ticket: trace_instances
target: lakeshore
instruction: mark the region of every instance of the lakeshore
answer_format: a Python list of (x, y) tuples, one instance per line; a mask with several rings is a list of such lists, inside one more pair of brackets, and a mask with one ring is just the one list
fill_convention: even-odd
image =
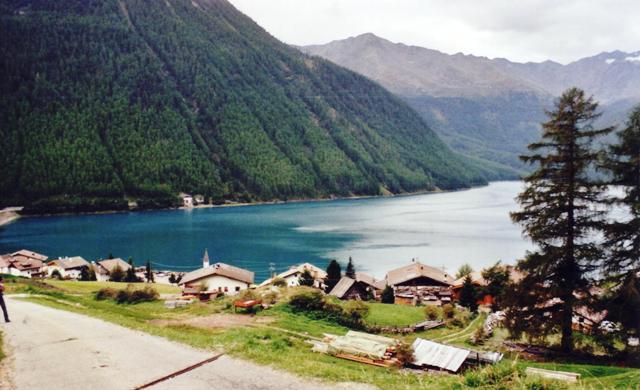
[(152, 260), (154, 268), (175, 271), (188, 271), (198, 267), (203, 250), (207, 247), (213, 262), (220, 261), (256, 271), (256, 280), (267, 279), (271, 262), (278, 273), (290, 265), (308, 261), (324, 268), (333, 257), (345, 263), (350, 255), (362, 270), (380, 276), (389, 268), (405, 263), (414, 258), (454, 272), (460, 264), (468, 262), (478, 269), (500, 260), (509, 264), (524, 255), (530, 244), (521, 237), (519, 228), (510, 221), (508, 213), (516, 208), (514, 198), (521, 189), (520, 182), (494, 182), (489, 185), (463, 191), (326, 201), (273, 203), (240, 207), (227, 206), (172, 210), (21, 218), (0, 230), (0, 251), (7, 253), (26, 247), (54, 257), (79, 255), (87, 259), (107, 258), (109, 254), (126, 259), (132, 257), (137, 265)]

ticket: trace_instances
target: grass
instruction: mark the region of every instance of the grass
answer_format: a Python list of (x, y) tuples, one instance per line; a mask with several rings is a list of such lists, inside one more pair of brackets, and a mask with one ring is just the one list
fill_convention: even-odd
[[(123, 289), (127, 287), (127, 283), (107, 282), (95, 282), (75, 281), (59, 280), (51, 279), (46, 281), (46, 283), (63, 290), (71, 294), (81, 294), (94, 293), (103, 288)], [(179, 287), (171, 285), (159, 284), (152, 284), (152, 287), (157, 290), (159, 294), (179, 294), (181, 291)], [(143, 286), (146, 284), (144, 283), (133, 283), (134, 287)]]
[(402, 327), (406, 327), (414, 325), (425, 320), (425, 316), (424, 307), (420, 307), (379, 303), (368, 303), (369, 312), (365, 320), (367, 324), (372, 325)]
[(4, 352), (3, 345), (4, 347), (3, 340), (3, 334), (4, 333), (0, 332), (0, 362), (2, 362), (2, 361), (6, 356)]
[[(278, 304), (270, 309), (258, 313), (257, 317), (271, 317), (274, 321), (266, 325), (259, 325), (226, 329), (203, 329), (185, 325), (160, 326), (150, 320), (159, 319), (182, 319), (222, 312), (231, 312), (229, 299), (220, 299), (207, 303), (195, 303), (184, 308), (169, 310), (164, 308), (163, 302), (150, 302), (133, 305), (119, 305), (110, 301), (95, 301), (92, 292), (102, 287), (66, 282), (52, 282), (57, 294), (32, 296), (28, 300), (49, 306), (92, 316), (127, 327), (207, 350), (223, 350), (229, 355), (267, 365), (303, 376), (334, 382), (357, 382), (373, 384), (382, 389), (401, 390), (425, 389), (455, 389), (478, 388), (487, 389), (510, 388), (532, 388), (540, 389), (563, 388), (556, 383), (525, 377), (522, 373), (527, 366), (532, 366), (578, 372), (582, 374), (583, 379), (576, 389), (636, 388), (640, 386), (640, 370), (581, 364), (539, 363), (507, 359), (499, 365), (469, 371), (462, 375), (418, 375), (393, 369), (384, 369), (348, 361), (313, 352), (306, 340), (311, 337), (321, 337), (324, 333), (345, 334), (347, 328), (325, 321), (313, 320), (302, 314), (294, 313), (284, 304)], [(367, 321), (379, 324), (384, 323), (394, 326), (412, 323), (421, 314), (421, 320), (424, 315), (423, 308), (385, 305), (372, 303)], [(407, 337), (441, 338), (464, 344), (465, 340), (482, 321), (480, 316), (460, 327), (436, 329)]]

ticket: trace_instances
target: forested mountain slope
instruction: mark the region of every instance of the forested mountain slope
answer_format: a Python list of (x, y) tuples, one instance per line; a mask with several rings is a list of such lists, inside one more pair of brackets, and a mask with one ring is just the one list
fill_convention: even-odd
[(502, 177), (500, 172), (451, 152), (412, 109), (372, 81), (320, 58), (310, 58), (278, 41), (224, 0), (26, 0), (20, 1), (0, 0), (0, 155), (0, 198), (3, 203), (25, 203), (41, 209), (54, 208), (90, 209), (126, 207), (126, 198), (150, 206), (171, 203), (177, 191), (202, 193), (215, 199), (265, 200), (340, 195), (393, 193), (440, 188), (451, 189), (485, 183), (488, 179)]

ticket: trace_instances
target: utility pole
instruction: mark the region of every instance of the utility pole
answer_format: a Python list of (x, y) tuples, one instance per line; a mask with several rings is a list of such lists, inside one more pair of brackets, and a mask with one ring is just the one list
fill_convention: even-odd
[(274, 278), (275, 276), (275, 263), (271, 262), (269, 264), (269, 273), (271, 276), (271, 278)]

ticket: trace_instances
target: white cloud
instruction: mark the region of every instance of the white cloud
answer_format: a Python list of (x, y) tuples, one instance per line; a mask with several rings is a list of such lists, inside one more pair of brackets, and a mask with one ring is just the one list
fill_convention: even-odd
[(370, 32), (393, 41), (436, 49), (448, 53), (460, 52), (491, 57), (503, 57), (518, 61), (541, 61), (550, 59), (565, 63), (579, 58), (613, 50), (636, 51), (640, 45), (640, 24), (635, 20), (640, 13), (640, 0), (601, 0), (595, 1), (573, 0), (481, 0), (230, 0), (238, 8), (276, 37), (285, 42), (300, 45), (322, 43)]

